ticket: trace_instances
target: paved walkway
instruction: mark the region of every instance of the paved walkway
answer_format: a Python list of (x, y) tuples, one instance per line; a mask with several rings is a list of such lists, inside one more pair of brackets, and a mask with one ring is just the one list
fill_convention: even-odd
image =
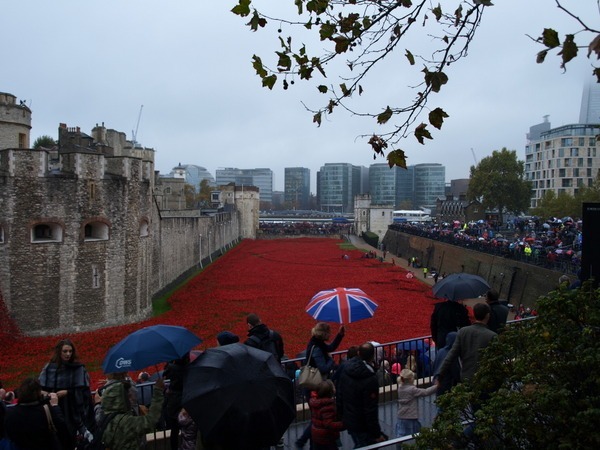
[[(391, 263), (393, 258), (394, 264), (406, 270), (411, 270), (415, 275), (415, 279), (432, 286), (435, 284), (435, 280), (430, 276), (428, 274), (427, 278), (423, 278), (423, 272), (421, 268), (415, 268), (409, 267), (408, 259), (399, 257), (387, 251), (385, 261)], [(361, 237), (351, 234), (349, 237), (350, 241), (354, 246), (367, 252), (371, 250), (376, 252), (378, 257), (382, 257), (382, 252), (374, 247), (366, 243)], [(477, 298), (473, 299), (462, 300), (464, 305), (472, 307), (474, 304), (486, 301), (482, 298)], [(508, 320), (514, 320), (514, 314), (510, 312)]]

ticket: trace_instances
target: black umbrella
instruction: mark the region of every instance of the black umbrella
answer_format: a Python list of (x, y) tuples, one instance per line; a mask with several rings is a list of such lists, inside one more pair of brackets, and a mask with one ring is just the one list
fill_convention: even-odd
[(208, 349), (189, 365), (185, 376), (182, 403), (196, 423), (200, 432), (200, 436), (207, 445), (219, 445), (227, 449), (257, 449), (277, 444), (296, 415), (293, 394), (293, 384), (272, 354), (240, 343)]
[(455, 273), (446, 277), (441, 281), (434, 285), (432, 290), (435, 297), (441, 298), (445, 298), (452, 301), (474, 298), (486, 293), (490, 288), (489, 284), (480, 276), (464, 273)]

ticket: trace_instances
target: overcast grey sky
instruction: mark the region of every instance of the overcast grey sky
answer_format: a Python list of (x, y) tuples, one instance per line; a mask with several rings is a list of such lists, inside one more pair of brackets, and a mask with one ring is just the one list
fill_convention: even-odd
[[(345, 162), (367, 166), (375, 162), (366, 141), (356, 136), (380, 131), (372, 120), (360, 119), (338, 111), (318, 129), (312, 122), (312, 115), (300, 104), (303, 99), (311, 106), (319, 106), (313, 87), (298, 82), (288, 91), (263, 89), (251, 65), (252, 53), (267, 57), (277, 44), (273, 32), (250, 33), (244, 20), (230, 13), (235, 0), (18, 0), (2, 0), (2, 30), (0, 91), (9, 92), (26, 101), (33, 111), (31, 139), (47, 134), (56, 138), (59, 123), (80, 127), (89, 134), (97, 122), (126, 133), (129, 140), (136, 125), (140, 106), (144, 104), (137, 137), (140, 143), (156, 150), (156, 169), (166, 174), (180, 162), (205, 166), (213, 175), (218, 167), (258, 168), (267, 167), (274, 171), (274, 189), (283, 190), (284, 167), (310, 167), (313, 190), (317, 171), (326, 162)], [(555, 51), (544, 64), (535, 64), (535, 54), (541, 49), (525, 35), (539, 36), (544, 27), (554, 27), (561, 33), (578, 30), (574, 21), (556, 9), (554, 0), (494, 0), (495, 7), (489, 8), (467, 58), (449, 70), (450, 81), (436, 100), (450, 115), (441, 131), (434, 132), (434, 140), (423, 146), (412, 138), (400, 145), (408, 154), (408, 164), (440, 162), (446, 166), (446, 179), (467, 178), (473, 161), (472, 148), (478, 160), (503, 147), (517, 150), (523, 160), (527, 129), (549, 115), (553, 127), (577, 122), (583, 85), (591, 70), (591, 62), (583, 56), (570, 63), (563, 74)], [(365, 93), (375, 99), (394, 95), (396, 86), (409, 85), (400, 70), (383, 75), (377, 89)], [(596, 0), (564, 0), (597, 28)]]

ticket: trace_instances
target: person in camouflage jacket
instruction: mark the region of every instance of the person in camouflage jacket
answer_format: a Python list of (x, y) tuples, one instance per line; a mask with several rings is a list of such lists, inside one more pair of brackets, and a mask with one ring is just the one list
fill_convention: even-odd
[(128, 400), (126, 383), (121, 382), (109, 383), (104, 390), (101, 397), (101, 406), (104, 415), (109, 415), (113, 413), (117, 413), (108, 424), (103, 435), (103, 442), (107, 448), (123, 450), (137, 450), (145, 435), (153, 431), (160, 417), (164, 398), (164, 381), (160, 378), (154, 386), (151, 404), (147, 415), (141, 416), (135, 415)]

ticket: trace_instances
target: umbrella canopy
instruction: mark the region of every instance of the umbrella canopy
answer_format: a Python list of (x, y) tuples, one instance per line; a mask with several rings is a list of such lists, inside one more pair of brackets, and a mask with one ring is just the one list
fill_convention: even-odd
[(398, 344), (397, 345), (398, 350), (407, 350), (405, 351), (417, 350), (421, 352), (428, 350), (430, 346), (428, 343), (421, 339), (417, 340), (405, 341)]
[(372, 317), (378, 305), (360, 289), (354, 288), (336, 288), (318, 292), (311, 300), (306, 308), (306, 312), (316, 319), (320, 321), (342, 323), (351, 323), (360, 320)]
[(229, 449), (257, 449), (277, 444), (295, 417), (295, 411), (293, 384), (272, 354), (246, 345), (237, 343), (208, 349), (189, 365), (184, 380), (182, 403), (196, 423), (203, 441), (208, 445), (214, 445)]
[(127, 336), (109, 350), (102, 365), (104, 373), (125, 372), (132, 370), (139, 370), (156, 364), (181, 358), (190, 351), (189, 350), (203, 341), (185, 328), (178, 326), (156, 325), (143, 328), (134, 332)]
[(435, 297), (441, 298), (445, 298), (452, 301), (456, 301), (464, 299), (475, 298), (487, 292), (490, 288), (489, 284), (480, 276), (464, 273), (456, 273), (448, 276), (433, 286), (433, 293)]

